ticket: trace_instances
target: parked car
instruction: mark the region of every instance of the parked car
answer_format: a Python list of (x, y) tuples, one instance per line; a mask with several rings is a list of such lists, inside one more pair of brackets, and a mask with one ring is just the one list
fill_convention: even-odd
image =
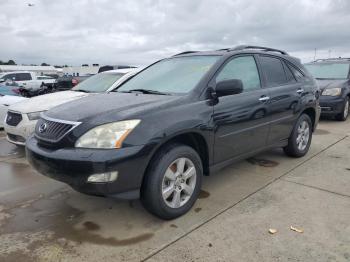
[(17, 84), (15, 84), (15, 83), (11, 85), (7, 83), (3, 83), (1, 84), (0, 85), (0, 95), (3, 96), (7, 95), (10, 96), (20, 96), (19, 88)]
[(24, 71), (19, 71), (21, 72), (13, 71), (15, 72), (11, 72), (3, 73), (0, 77), (0, 83), (3, 83), (7, 81), (11, 81), (16, 82), (19, 86), (23, 88), (22, 92), (33, 91), (37, 90), (38, 89), (43, 85), (52, 85), (55, 81), (55, 79), (51, 77), (47, 76), (37, 76), (34, 72)]
[(235, 48), (208, 52), (185, 52), (156, 62), (128, 80), (114, 92), (84, 98), (53, 108), (42, 115), (36, 126), (35, 135), (30, 137), (26, 144), (28, 161), (42, 174), (68, 184), (78, 191), (89, 194), (127, 199), (140, 198), (146, 209), (163, 219), (172, 219), (184, 214), (192, 207), (200, 192), (202, 175), (208, 175), (240, 159), (247, 158), (261, 151), (276, 147), (282, 147), (288, 156), (301, 157), (308, 152), (314, 130), (319, 120), (318, 88), (314, 79), (297, 59), (289, 56), (286, 52), (270, 48), (249, 46), (240, 46)]
[(304, 65), (315, 78), (316, 78), (321, 90), (320, 104), (321, 108), (321, 115), (326, 116), (334, 116), (337, 120), (344, 121), (348, 118), (349, 112), (350, 84), (350, 58), (333, 58), (331, 59), (320, 59)]
[(123, 81), (138, 71), (135, 69), (123, 69), (121, 70), (107, 71), (107, 72), (95, 75), (83, 82), (79, 84), (69, 91), (65, 91), (38, 96), (12, 106), (8, 107), (7, 117), (4, 126), (7, 136), (8, 141), (19, 146), (23, 146), (26, 140), (34, 131), (35, 125), (40, 116), (41, 113), (51, 108), (61, 104), (87, 96), (103, 92), (108, 92), (114, 89)]
[(84, 76), (66, 76), (58, 77), (55, 82), (53, 87), (55, 91), (63, 91), (72, 89), (73, 87), (87, 79), (93, 75), (86, 75)]
[(28, 99), (20, 96), (5, 95), (1, 95), (0, 93), (0, 129), (3, 129), (4, 127), (4, 123), (5, 119), (9, 106), (10, 106), (16, 103), (21, 102)]

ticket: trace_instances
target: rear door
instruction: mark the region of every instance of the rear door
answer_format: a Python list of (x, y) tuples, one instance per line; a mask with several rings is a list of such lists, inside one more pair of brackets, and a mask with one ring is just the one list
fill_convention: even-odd
[(275, 144), (288, 138), (291, 132), (299, 110), (301, 105), (301, 101), (304, 91), (302, 87), (302, 83), (298, 82), (291, 70), (284, 60), (278, 57), (267, 55), (259, 55), (259, 62), (264, 76), (265, 88), (269, 89), (270, 99), (268, 105), (269, 114), (268, 119), (271, 124), (268, 140), (269, 145)]
[(240, 79), (243, 84), (243, 93), (239, 94), (220, 97), (218, 102), (214, 107), (213, 119), (215, 128), (214, 162), (219, 163), (237, 156), (256, 150), (265, 146), (268, 134), (269, 127), (266, 121), (266, 103), (268, 100), (268, 92), (261, 87), (260, 75), (254, 55), (245, 55), (231, 58), (222, 68), (216, 76), (214, 81), (217, 83), (223, 80), (234, 79)]

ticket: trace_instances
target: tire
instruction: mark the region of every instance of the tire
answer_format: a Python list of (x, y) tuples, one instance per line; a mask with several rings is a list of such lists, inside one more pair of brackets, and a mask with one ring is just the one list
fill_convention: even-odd
[(312, 138), (312, 122), (309, 116), (305, 114), (302, 114), (297, 121), (290, 136), (288, 140), (288, 144), (285, 148), (284, 146), (284, 151), (288, 156), (295, 157), (302, 157), (307, 154), (309, 150)]
[(336, 114), (336, 119), (339, 121), (346, 121), (348, 117), (349, 113), (349, 97), (346, 97), (345, 104), (344, 102), (344, 107), (342, 113), (341, 113), (337, 115)]
[[(196, 151), (190, 147), (180, 144), (169, 144), (156, 153), (150, 164), (141, 189), (141, 201), (146, 209), (151, 213), (162, 219), (168, 220), (176, 218), (183, 215), (191, 209), (198, 197), (200, 190), (202, 181), (203, 171), (201, 159)], [(181, 165), (183, 172), (184, 176), (181, 176)], [(191, 175), (186, 179), (185, 174)]]

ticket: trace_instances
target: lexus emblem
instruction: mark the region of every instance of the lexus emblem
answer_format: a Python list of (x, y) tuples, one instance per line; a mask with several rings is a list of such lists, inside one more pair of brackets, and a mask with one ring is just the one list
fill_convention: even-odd
[(8, 115), (7, 117), (7, 121), (11, 121), (12, 120), (12, 116)]
[(40, 125), (38, 129), (39, 132), (42, 133), (46, 132), (47, 128), (47, 123), (44, 123), (40, 124)]

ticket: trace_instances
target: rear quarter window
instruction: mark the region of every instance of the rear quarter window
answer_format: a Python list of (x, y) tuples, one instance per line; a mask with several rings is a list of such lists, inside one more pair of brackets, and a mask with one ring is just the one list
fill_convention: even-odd
[(264, 74), (266, 81), (267, 86), (271, 87), (272, 86), (277, 86), (286, 84), (289, 82), (286, 75), (282, 62), (279, 58), (272, 57), (268, 56), (260, 56), (260, 62), (263, 74)]

